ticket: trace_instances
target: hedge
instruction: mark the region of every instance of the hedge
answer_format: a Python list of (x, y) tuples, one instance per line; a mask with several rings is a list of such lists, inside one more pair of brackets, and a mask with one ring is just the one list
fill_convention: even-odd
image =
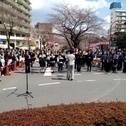
[(49, 106), (38, 108), (33, 108), (18, 110), (14, 110), (0, 113), (0, 126), (126, 126), (126, 102), (122, 102), (116, 101), (118, 102), (112, 102), (106, 103), (108, 102), (103, 103), (101, 102), (97, 103), (91, 102), (93, 103), (77, 103), (66, 105), (63, 104), (55, 106)]

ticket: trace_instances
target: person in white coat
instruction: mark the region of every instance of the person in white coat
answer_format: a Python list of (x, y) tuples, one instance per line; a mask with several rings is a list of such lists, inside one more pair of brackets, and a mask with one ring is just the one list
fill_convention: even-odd
[(67, 75), (67, 79), (69, 80), (73, 80), (74, 78), (74, 69), (75, 59), (75, 55), (73, 54), (73, 50), (69, 50), (71, 51), (68, 51), (68, 55), (67, 56), (68, 60), (68, 64)]

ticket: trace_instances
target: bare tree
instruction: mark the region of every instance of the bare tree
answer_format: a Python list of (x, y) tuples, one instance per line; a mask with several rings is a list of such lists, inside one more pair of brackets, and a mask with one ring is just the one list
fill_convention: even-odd
[(85, 33), (89, 33), (96, 32), (96, 30), (100, 29), (101, 26), (103, 22), (103, 20), (102, 20), (96, 16), (94, 11), (91, 10), (93, 9), (81, 9), (77, 6), (73, 6), (61, 4), (57, 5), (54, 5), (54, 9), (53, 7), (52, 9), (54, 13), (50, 14), (49, 15), (49, 20), (53, 25), (54, 27), (62, 37), (64, 37), (68, 43), (68, 44), (70, 47), (71, 48), (79, 48), (79, 45), (82, 40)]

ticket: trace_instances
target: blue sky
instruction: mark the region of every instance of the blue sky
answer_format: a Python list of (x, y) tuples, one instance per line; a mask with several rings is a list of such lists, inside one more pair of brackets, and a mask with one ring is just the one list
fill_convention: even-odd
[(32, 25), (34, 25), (38, 22), (47, 22), (47, 17), (48, 13), (52, 12), (51, 11), (52, 6), (53, 8), (53, 4), (64, 3), (68, 3), (73, 5), (77, 5), (81, 8), (88, 8), (86, 7), (90, 8), (90, 7), (95, 9), (96, 11), (97, 16), (98, 16), (103, 19), (107, 19), (105, 20), (109, 23), (110, 16), (110, 12), (109, 8), (111, 3), (114, 2), (121, 2), (122, 6), (122, 9), (126, 9), (126, 0), (30, 0), (32, 4), (31, 3), (32, 9), (31, 13), (32, 15)]

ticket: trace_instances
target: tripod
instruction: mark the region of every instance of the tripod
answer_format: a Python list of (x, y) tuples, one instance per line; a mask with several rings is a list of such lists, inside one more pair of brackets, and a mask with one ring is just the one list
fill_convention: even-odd
[(30, 94), (33, 92), (29, 92), (28, 89), (28, 76), (29, 70), (29, 66), (25, 66), (26, 79), (26, 92), (22, 94), (20, 94), (16, 97), (23, 96), (30, 96), (32, 98), (34, 97)]

